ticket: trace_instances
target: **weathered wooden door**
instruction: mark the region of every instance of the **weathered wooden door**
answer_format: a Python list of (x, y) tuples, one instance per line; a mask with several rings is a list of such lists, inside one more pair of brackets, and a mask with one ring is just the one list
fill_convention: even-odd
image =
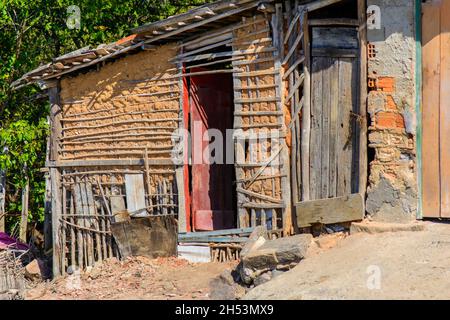
[(422, 200), (424, 217), (450, 217), (450, 161), (450, 37), (450, 0), (430, 1), (423, 3), (422, 8), (423, 15), (422, 19), (423, 75), (423, 86), (422, 121), (423, 135), (422, 152), (423, 156), (422, 167), (422, 179), (423, 189)]
[(301, 154), (301, 160), (310, 164), (306, 168), (309, 179), (308, 190), (308, 198), (296, 203), (297, 221), (300, 227), (305, 227), (315, 223), (328, 224), (362, 219), (364, 214), (363, 196), (359, 193), (359, 154), (360, 125), (358, 123), (359, 116), (359, 56), (358, 33), (356, 28), (328, 28), (318, 27), (312, 28), (311, 39), (311, 60), (310, 67), (311, 77), (310, 86), (311, 90), (310, 111), (309, 154)]
[[(191, 171), (193, 226), (195, 230), (213, 230), (231, 228), (235, 226), (235, 206), (233, 180), (234, 182), (234, 164), (226, 164), (226, 150), (225, 145), (226, 129), (233, 128), (233, 91), (231, 74), (216, 74), (191, 77), (190, 95), (191, 131), (193, 145), (192, 152), (192, 164)], [(210, 143), (223, 138), (224, 145), (222, 159), (218, 159), (218, 163), (208, 163), (202, 155), (210, 153)], [(220, 132), (222, 137), (213, 136), (208, 134), (208, 129), (216, 130), (216, 134)], [(196, 69), (192, 71), (199, 71), (202, 69)], [(215, 153), (220, 152), (216, 148)]]

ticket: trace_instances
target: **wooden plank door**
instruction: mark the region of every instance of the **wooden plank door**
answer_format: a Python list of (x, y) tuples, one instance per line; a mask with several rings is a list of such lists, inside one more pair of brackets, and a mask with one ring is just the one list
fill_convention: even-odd
[[(226, 164), (226, 150), (225, 145), (226, 129), (233, 129), (233, 91), (231, 74), (215, 74), (191, 77), (190, 93), (191, 121), (191, 133), (194, 146), (192, 155), (193, 163), (191, 169), (191, 174), (193, 225), (195, 230), (213, 230), (231, 228), (235, 226), (234, 174), (234, 164)], [(205, 163), (202, 159), (204, 153), (209, 153), (208, 147), (213, 140), (218, 138), (212, 136), (207, 139), (203, 139), (208, 129), (218, 130), (222, 135), (224, 144), (223, 153), (223, 163)], [(195, 148), (195, 144), (201, 146), (201, 148)], [(196, 69), (192, 71), (201, 71), (201, 69)]]
[(356, 108), (357, 62), (356, 58), (324, 57), (313, 57), (312, 62), (311, 144), (310, 161), (310, 194), (311, 200), (326, 199), (350, 194), (358, 192), (356, 181), (357, 181), (357, 155), (354, 150), (357, 145), (356, 119), (351, 115), (357, 112)]
[(358, 34), (356, 28), (312, 28), (311, 51), (311, 86), (309, 156), (301, 155), (302, 161), (308, 161), (309, 179), (309, 200), (296, 203), (297, 222), (300, 227), (305, 227), (315, 223), (328, 224), (362, 219), (364, 215), (364, 205), (363, 196), (359, 194), (360, 156), (359, 148), (360, 128), (357, 121), (359, 112), (359, 55)]
[(422, 153), (424, 157), (422, 164), (422, 182), (423, 190), (422, 195), (423, 217), (446, 218), (450, 217), (450, 168), (448, 164), (450, 160), (450, 121), (450, 21), (450, 0), (423, 2), (422, 9), (422, 49), (423, 86), (422, 93), (422, 120), (423, 134)]

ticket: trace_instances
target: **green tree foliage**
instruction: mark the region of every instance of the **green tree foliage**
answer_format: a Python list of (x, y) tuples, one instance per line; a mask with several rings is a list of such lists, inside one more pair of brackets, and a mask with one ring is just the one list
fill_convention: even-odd
[[(45, 164), (45, 156), (47, 133), (48, 100), (36, 86), (29, 86), (16, 91), (11, 91), (10, 84), (23, 74), (58, 56), (89, 45), (93, 46), (103, 43), (113, 42), (129, 34), (131, 28), (168, 17), (209, 1), (205, 0), (114, 0), (107, 1), (78, 0), (1, 0), (0, 5), (0, 169), (7, 169), (7, 188), (8, 192), (7, 205), (10, 226), (15, 223), (21, 209), (20, 191), (27, 177), (30, 182), (30, 221), (43, 222), (44, 177), (40, 170)], [(70, 29), (65, 22), (70, 14), (67, 9), (71, 4), (80, 7), (80, 28)], [(4, 147), (8, 148), (8, 153), (2, 154)]]

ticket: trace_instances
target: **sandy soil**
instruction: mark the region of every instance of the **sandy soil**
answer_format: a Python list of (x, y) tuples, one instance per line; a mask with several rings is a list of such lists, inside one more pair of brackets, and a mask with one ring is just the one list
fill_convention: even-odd
[(340, 241), (335, 247), (325, 251), (321, 250), (313, 253), (293, 269), (252, 290), (246, 295), (244, 299), (450, 299), (450, 224), (427, 222), (425, 231), (385, 233), (371, 235), (367, 234), (360, 234), (352, 235)]
[(78, 277), (72, 276), (61, 277), (52, 282), (40, 283), (25, 293), (25, 299), (32, 300), (38, 299), (49, 300), (81, 299), (79, 300), (108, 299), (116, 300), (125, 299), (159, 299), (163, 300), (176, 299), (199, 299), (206, 300), (210, 299), (210, 282), (226, 270), (234, 268), (235, 263), (214, 263), (194, 264), (182, 259), (168, 258), (151, 259), (143, 257), (135, 257), (121, 261), (110, 259), (101, 265)]

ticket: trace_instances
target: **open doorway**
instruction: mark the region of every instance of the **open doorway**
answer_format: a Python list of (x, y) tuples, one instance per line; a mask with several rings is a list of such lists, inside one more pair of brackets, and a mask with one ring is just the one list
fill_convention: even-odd
[[(206, 73), (204, 74), (191, 76), (189, 83), (189, 109), (190, 116), (189, 127), (193, 145), (202, 146), (192, 148), (191, 165), (189, 166), (190, 176), (191, 209), (192, 215), (192, 226), (194, 231), (227, 229), (236, 227), (236, 199), (234, 183), (235, 179), (235, 172), (234, 165), (226, 163), (227, 155), (226, 144), (226, 131), (233, 128), (233, 114), (234, 108), (233, 99), (233, 81), (231, 73), (215, 73), (209, 74), (205, 68), (194, 68), (190, 70), (193, 74)], [(208, 163), (204, 158), (203, 154), (210, 154), (214, 156), (219, 150), (213, 148), (211, 143), (215, 143), (216, 135), (220, 133), (223, 140), (222, 157), (217, 157), (219, 163)]]

